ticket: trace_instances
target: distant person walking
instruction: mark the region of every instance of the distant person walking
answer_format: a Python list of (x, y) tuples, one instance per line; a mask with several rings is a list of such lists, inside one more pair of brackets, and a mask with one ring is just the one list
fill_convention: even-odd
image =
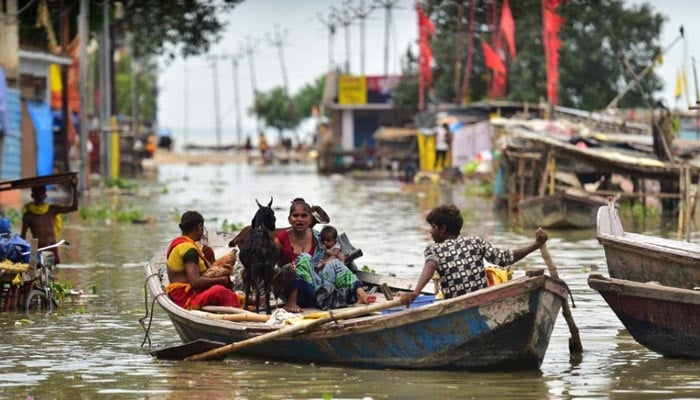
[(250, 156), (251, 151), (253, 148), (250, 136), (247, 136), (246, 139), (244, 146), (245, 153), (246, 155), (246, 159), (249, 165), (251, 162), (251, 154)]
[(446, 159), (447, 154), (451, 147), (452, 135), (449, 127), (446, 122), (437, 127), (435, 149), (435, 159), (434, 168), (444, 169), (447, 164)]

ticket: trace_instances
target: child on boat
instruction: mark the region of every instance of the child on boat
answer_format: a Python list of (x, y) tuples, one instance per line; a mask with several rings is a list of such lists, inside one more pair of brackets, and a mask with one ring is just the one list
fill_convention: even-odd
[(484, 264), (484, 260), (488, 261), (501, 267), (506, 267), (520, 260), (532, 252), (540, 248), (547, 240), (547, 233), (541, 228), (537, 228), (534, 244), (513, 250), (497, 248), (480, 236), (460, 236), (463, 220), (460, 210), (453, 204), (437, 206), (427, 215), (426, 220), (430, 225), (430, 233), (435, 243), (428, 246), (425, 250), (425, 263), (417, 285), (413, 292), (401, 294), (402, 303), (408, 306), (418, 296), (423, 288), (432, 278), (435, 272), (439, 273), (441, 290), (445, 299), (459, 296), (488, 286)]
[(358, 303), (365, 304), (369, 304), (376, 301), (376, 296), (368, 294), (362, 287), (362, 282), (344, 265), (345, 259), (338, 241), (338, 232), (333, 226), (327, 225), (321, 230), (319, 235), (321, 244), (323, 251), (318, 252), (312, 259), (312, 264), (322, 283), (320, 288), (318, 288), (316, 296), (320, 307), (324, 308), (322, 303), (323, 295), (319, 296), (319, 292), (330, 283), (339, 288), (346, 287), (353, 289)]
[(341, 262), (345, 262), (345, 258), (341, 250), (340, 244), (337, 242), (338, 234), (336, 229), (332, 226), (328, 225), (323, 228), (319, 234), (323, 251), (318, 253), (312, 262), (315, 266), (316, 271), (320, 270), (323, 266), (331, 260), (336, 259), (340, 260)]

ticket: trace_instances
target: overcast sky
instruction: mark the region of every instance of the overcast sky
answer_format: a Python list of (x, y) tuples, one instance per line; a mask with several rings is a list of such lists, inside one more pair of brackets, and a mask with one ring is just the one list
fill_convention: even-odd
[[(256, 123), (246, 110), (252, 105), (251, 77), (247, 59), (242, 50), (247, 37), (256, 45), (253, 55), (257, 90), (264, 91), (284, 83), (277, 49), (270, 41), (277, 25), (283, 36), (283, 48), (290, 93), (294, 93), (304, 85), (327, 71), (329, 62), (328, 30), (319, 19), (320, 13), (325, 17), (332, 6), (341, 7), (343, 0), (246, 0), (227, 16), (228, 26), (222, 40), (213, 47), (210, 54), (221, 55), (239, 54), (240, 58), (238, 76), (242, 119), (243, 137), (256, 134)], [(163, 66), (159, 82), (160, 94), (158, 102), (160, 127), (170, 129), (178, 143), (184, 142), (184, 132), (187, 127), (187, 142), (216, 144), (215, 119), (214, 70), (206, 55), (185, 60), (179, 58)], [(688, 83), (693, 87), (691, 57), (696, 57), (700, 63), (700, 23), (700, 0), (628, 0), (629, 4), (650, 3), (654, 9), (667, 17), (661, 40), (662, 46), (666, 47), (677, 37), (680, 24), (685, 27), (685, 41), (680, 41), (665, 54), (663, 64), (656, 69), (666, 85), (663, 97), (667, 105), (675, 106), (674, 93), (676, 71), (682, 64), (685, 52), (687, 56)], [(408, 46), (412, 46), (417, 35), (416, 17), (412, 7), (414, 0), (399, 0), (392, 12), (389, 46), (389, 74), (400, 74), (400, 58)], [(234, 84), (232, 60), (222, 58), (217, 63), (222, 144), (236, 143), (236, 117), (233, 93)], [(366, 22), (365, 69), (367, 75), (384, 75), (384, 9), (374, 10)], [(359, 23), (350, 26), (351, 72), (360, 74), (360, 34)], [(334, 59), (337, 64), (345, 63), (345, 35), (342, 27), (337, 30), (334, 45)], [(311, 128), (303, 127), (301, 135)], [(354, 0), (353, 4), (358, 5), (361, 0)], [(364, 0), (368, 4), (374, 0)]]

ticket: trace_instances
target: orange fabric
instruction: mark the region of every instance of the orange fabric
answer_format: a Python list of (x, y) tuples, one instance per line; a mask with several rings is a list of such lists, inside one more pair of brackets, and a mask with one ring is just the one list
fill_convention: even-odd
[(166, 291), (172, 300), (179, 306), (186, 309), (199, 309), (204, 306), (208, 305), (229, 306), (240, 308), (240, 302), (237, 293), (222, 285), (214, 285), (200, 292), (195, 292), (192, 288), (190, 284), (179, 282), (168, 284)]

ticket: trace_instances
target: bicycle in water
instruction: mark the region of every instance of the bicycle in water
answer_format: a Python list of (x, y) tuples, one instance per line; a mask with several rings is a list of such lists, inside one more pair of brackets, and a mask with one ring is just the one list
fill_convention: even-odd
[(27, 294), (25, 300), (25, 309), (27, 312), (36, 311), (52, 311), (56, 309), (58, 305), (54, 291), (55, 281), (52, 273), (55, 266), (55, 260), (53, 252), (47, 250), (57, 247), (67, 247), (71, 244), (65, 240), (62, 240), (57, 243), (52, 245), (37, 249), (38, 256), (36, 270), (36, 275), (30, 283), (30, 289)]

